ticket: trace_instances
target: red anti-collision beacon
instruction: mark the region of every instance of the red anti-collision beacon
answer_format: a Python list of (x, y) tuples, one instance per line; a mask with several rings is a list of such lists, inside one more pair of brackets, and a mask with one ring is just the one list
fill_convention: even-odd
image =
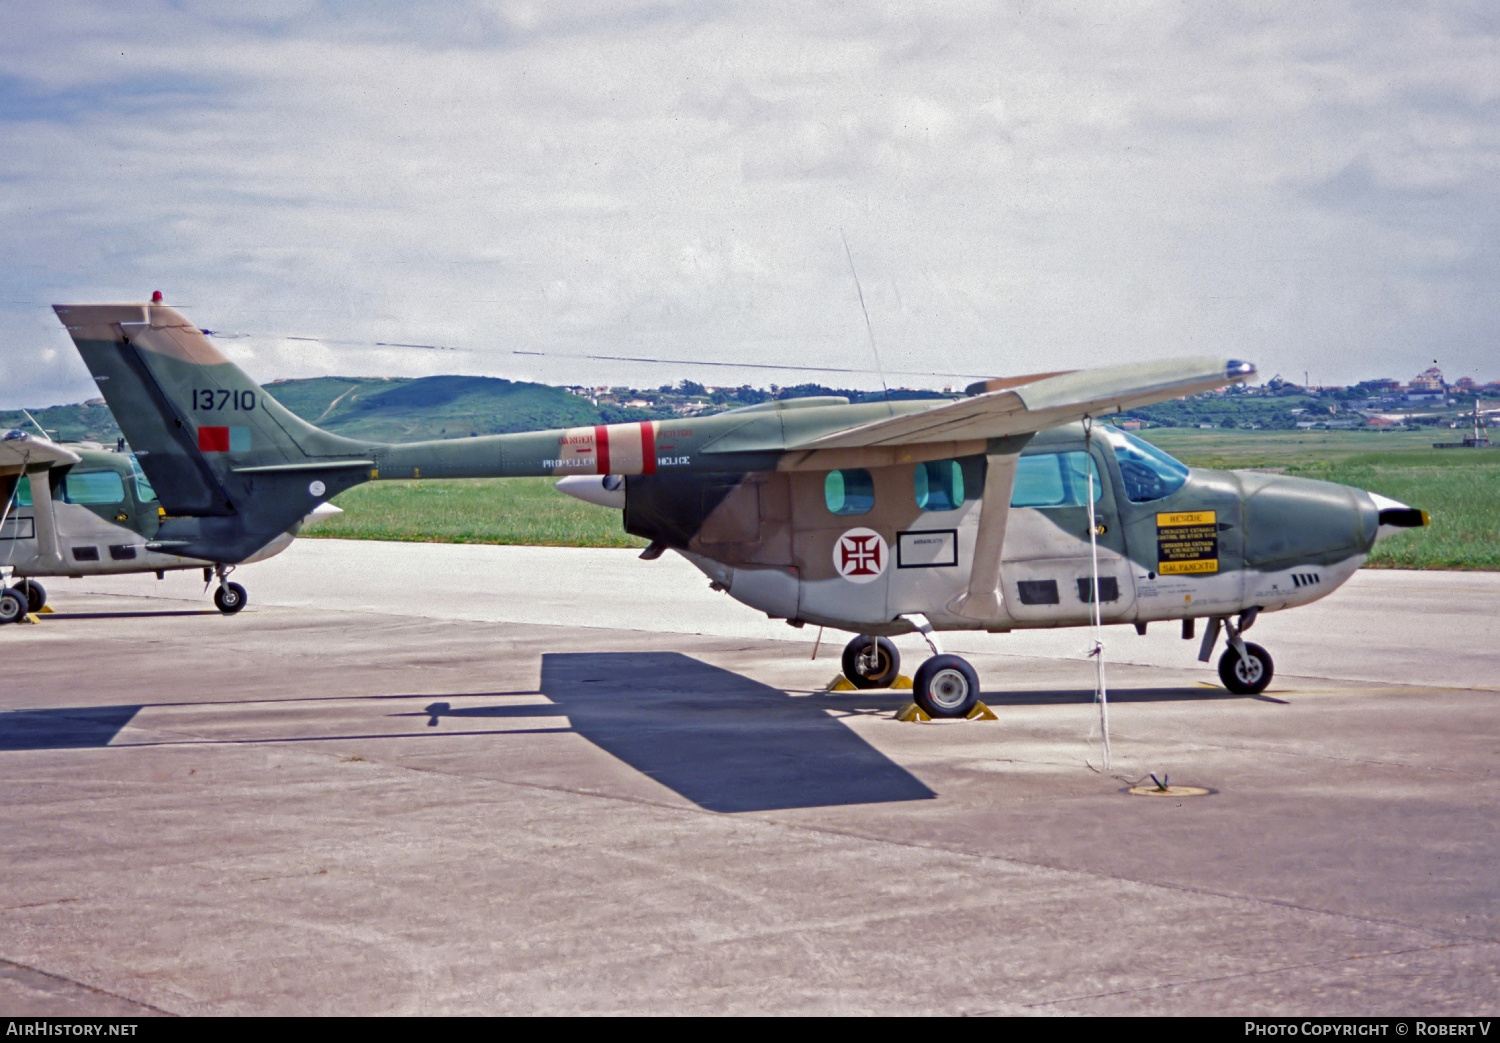
[(155, 304), (159, 304), (163, 302), (163, 296), (162, 291), (158, 290), (153, 292), (151, 299), (151, 303)]

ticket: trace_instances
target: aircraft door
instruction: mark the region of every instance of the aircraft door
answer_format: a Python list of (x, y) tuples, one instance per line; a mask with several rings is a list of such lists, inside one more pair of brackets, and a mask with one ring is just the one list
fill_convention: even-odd
[(950, 614), (952, 605), (968, 593), (978, 533), (986, 475), (986, 457), (978, 455), (916, 463), (907, 469), (905, 494), (915, 514), (894, 535), (888, 605), (890, 616), (917, 612), (937, 619)]
[(900, 475), (910, 473), (909, 468), (848, 468), (826, 472), (791, 472), (792, 549), (800, 575), (798, 617), (857, 625), (877, 625), (890, 621), (887, 605), (895, 535), (900, 521), (886, 515), (904, 491), (909, 500), (909, 488), (904, 488)]
[(1233, 475), (1216, 472), (1194, 472), (1153, 445), (1122, 431), (1108, 433), (1119, 472), (1126, 526), (1138, 591), (1140, 620), (1219, 614), (1241, 608), (1245, 582), (1243, 508), (1240, 486)]
[(1105, 623), (1133, 618), (1136, 591), (1111, 472), (1097, 445), (1086, 451), (1079, 438), (1034, 444), (1018, 460), (1001, 573), (1005, 609), (1019, 624), (1037, 626), (1069, 626), (1090, 622), (1093, 614), (1093, 563), (1089, 532), (1088, 496), (1092, 481), (1098, 555), (1100, 614)]

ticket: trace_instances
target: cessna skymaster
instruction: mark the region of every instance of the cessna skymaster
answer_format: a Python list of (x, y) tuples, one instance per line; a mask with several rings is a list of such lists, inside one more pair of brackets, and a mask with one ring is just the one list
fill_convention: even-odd
[[(18, 429), (0, 435), (0, 569), (10, 572), (11, 583), (0, 585), (0, 624), (14, 622), (45, 607), (48, 593), (36, 577), (110, 575), (203, 568), (207, 584), (217, 571), (221, 581), (213, 597), (221, 613), (234, 614), (246, 604), (246, 592), (240, 584), (223, 580), (230, 567), (218, 561), (184, 556), (156, 538), (164, 510), (138, 460), (122, 443), (113, 450), (92, 442), (59, 444)], [(288, 547), (305, 520), (341, 513), (335, 505), (324, 503), (277, 535), (241, 563), (263, 560)]]
[(859, 688), (886, 686), (898, 676), (899, 656), (890, 636), (918, 631), (933, 653), (914, 674), (913, 699), (932, 717), (966, 716), (979, 698), (979, 679), (969, 662), (941, 651), (940, 632), (1065, 627), (1122, 623), (1180, 620), (1185, 639), (1205, 620), (1199, 656), (1208, 661), (1222, 633), (1227, 638), (1218, 673), (1232, 692), (1259, 693), (1273, 677), (1271, 655), (1243, 637), (1260, 613), (1297, 607), (1325, 596), (1352, 576), (1380, 537), (1428, 522), (1424, 512), (1356, 488), (1277, 475), (1192, 469), (1138, 438), (1095, 421), (1101, 416), (1247, 380), (1256, 370), (1243, 361), (1193, 358), (991, 380), (971, 386), (961, 400), (853, 403), (832, 397), (778, 401), (709, 416), (402, 444), (366, 442), (327, 433), (295, 416), (257, 386), (177, 310), (155, 303), (55, 305), (160, 500), (162, 517), (148, 547), (225, 567), (255, 559), (325, 500), (368, 480), (561, 475), (560, 491), (621, 510), (624, 530), (649, 540), (643, 559), (674, 550), (704, 572), (716, 588), (773, 618), (854, 632), (843, 656), (844, 674)]

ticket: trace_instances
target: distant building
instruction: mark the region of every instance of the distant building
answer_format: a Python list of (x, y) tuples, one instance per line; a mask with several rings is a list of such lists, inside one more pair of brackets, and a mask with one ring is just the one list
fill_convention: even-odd
[(1412, 379), (1408, 386), (1408, 395), (1415, 392), (1430, 391), (1445, 392), (1447, 386), (1442, 373), (1438, 367), (1434, 365)]

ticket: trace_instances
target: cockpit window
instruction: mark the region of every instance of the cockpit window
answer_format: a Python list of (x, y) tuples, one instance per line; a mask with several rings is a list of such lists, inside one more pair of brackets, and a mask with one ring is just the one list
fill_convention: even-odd
[(1089, 483), (1092, 475), (1093, 499), (1098, 502), (1102, 494), (1102, 486), (1095, 461), (1089, 453), (1078, 450), (1061, 453), (1041, 453), (1022, 456), (1018, 459), (1011, 500), (1011, 507), (1050, 507), (1083, 506), (1087, 504)]
[(1180, 489), (1187, 479), (1189, 468), (1150, 443), (1121, 431), (1110, 431), (1109, 436), (1114, 448), (1123, 481), (1125, 494), (1131, 502), (1146, 502), (1163, 498)]
[(20, 476), (14, 493), (16, 506), (29, 507), (33, 506), (31, 487), (29, 476)]
[(153, 502), (158, 499), (149, 480), (142, 470), (134, 453), (128, 456), (132, 467), (138, 502)]

